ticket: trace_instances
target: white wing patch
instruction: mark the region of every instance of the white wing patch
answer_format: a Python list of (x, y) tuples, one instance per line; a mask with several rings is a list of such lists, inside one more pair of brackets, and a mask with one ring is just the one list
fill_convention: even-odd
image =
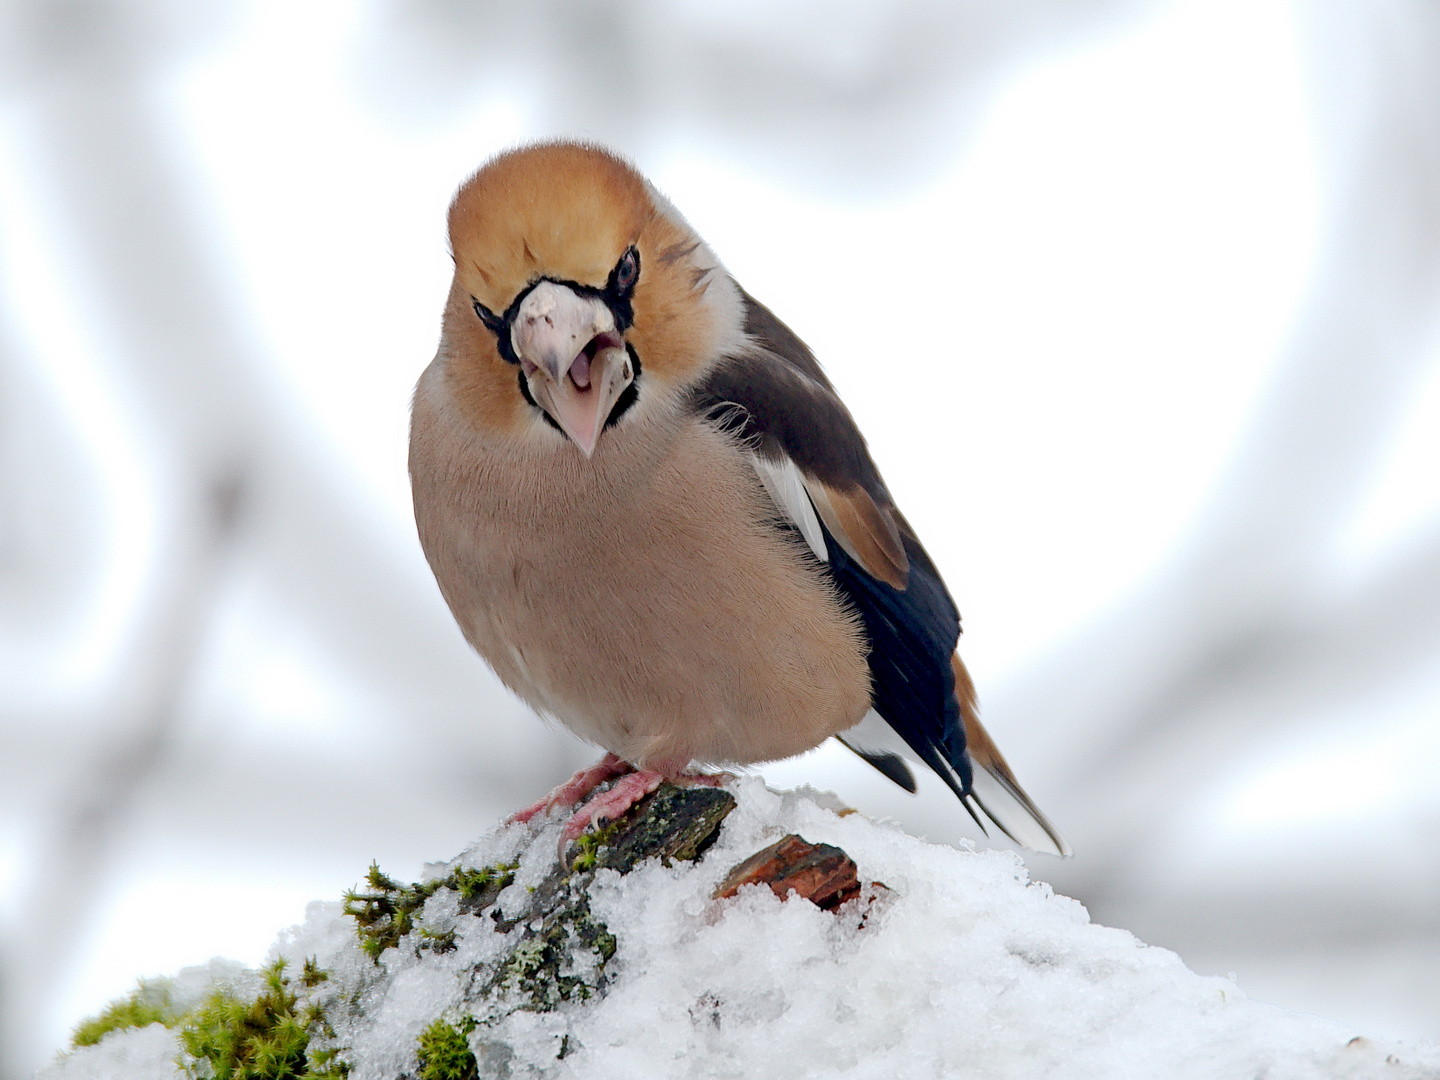
[(800, 532), (815, 555), (821, 562), (828, 562), (828, 552), (822, 528), (798, 467), (788, 458), (775, 462), (753, 452), (750, 456), (753, 467), (774, 503)]
[(865, 715), (860, 722), (851, 728), (839, 733), (839, 737), (849, 746), (856, 750), (876, 755), (891, 754), (901, 757), (917, 764), (923, 764), (920, 758), (891, 726), (872, 707)]

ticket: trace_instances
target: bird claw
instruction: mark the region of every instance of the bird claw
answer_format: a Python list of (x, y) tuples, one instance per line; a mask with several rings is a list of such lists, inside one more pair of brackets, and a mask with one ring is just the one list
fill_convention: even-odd
[(539, 801), (514, 813), (506, 820), (506, 824), (527, 823), (533, 818), (557, 807), (569, 808), (581, 803), (598, 786), (608, 780), (633, 771), (633, 767), (613, 753), (608, 753), (594, 765), (576, 773), (570, 780), (558, 786)]
[(681, 786), (721, 787), (737, 778), (731, 773), (685, 773), (671, 778), (660, 772), (644, 771), (633, 771), (624, 775), (609, 789), (586, 802), (571, 817), (562, 831), (558, 846), (561, 863), (566, 863), (565, 855), (570, 845), (596, 823), (617, 821), (666, 781)]
[(623, 775), (611, 788), (589, 800), (574, 813), (562, 831), (558, 846), (562, 855), (569, 845), (590, 827), (600, 821), (616, 821), (657, 788), (666, 778), (658, 772), (636, 771)]
[[(563, 827), (558, 845), (560, 859), (563, 864), (568, 847), (589, 828), (599, 822), (616, 822), (668, 779), (679, 786), (698, 786), (719, 787), (737, 778), (731, 773), (684, 773), (669, 777), (663, 772), (636, 769), (613, 753), (608, 753), (594, 765), (578, 772), (567, 782), (557, 787), (539, 801), (512, 814), (505, 823), (525, 823), (558, 807), (578, 807)], [(617, 781), (606, 791), (592, 795), (596, 788), (613, 778)]]

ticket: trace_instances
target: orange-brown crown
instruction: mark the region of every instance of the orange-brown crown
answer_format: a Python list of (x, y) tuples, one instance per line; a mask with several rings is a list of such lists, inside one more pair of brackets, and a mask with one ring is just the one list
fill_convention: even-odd
[(511, 150), (492, 160), (459, 189), (448, 216), (457, 276), (470, 294), (495, 312), (503, 312), (522, 289), (538, 277), (546, 276), (602, 287), (620, 255), (637, 240), (655, 211), (642, 177), (624, 161), (602, 149), (571, 143), (552, 143)]

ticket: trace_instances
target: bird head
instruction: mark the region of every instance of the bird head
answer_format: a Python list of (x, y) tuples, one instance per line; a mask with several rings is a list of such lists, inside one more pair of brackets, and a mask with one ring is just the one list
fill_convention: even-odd
[(491, 430), (561, 433), (589, 459), (609, 427), (678, 391), (703, 368), (739, 318), (736, 291), (714, 257), (673, 208), (626, 162), (601, 148), (571, 143), (550, 143), (521, 148), (496, 157), (461, 187), (450, 209), (449, 224), (456, 273), (446, 314), (442, 347), (461, 398), (476, 422)]

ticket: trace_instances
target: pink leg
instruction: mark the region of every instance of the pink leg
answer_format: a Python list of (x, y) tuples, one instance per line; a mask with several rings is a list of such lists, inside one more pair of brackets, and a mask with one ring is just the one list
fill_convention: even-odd
[(670, 773), (648, 770), (637, 770), (624, 775), (608, 790), (584, 803), (568, 821), (562, 833), (560, 844), (562, 855), (568, 845), (598, 820), (616, 821), (659, 786), (665, 779), (679, 786), (702, 786), (719, 787), (736, 778), (730, 774)]
[(507, 823), (526, 823), (536, 816), (558, 806), (566, 808), (573, 807), (587, 796), (598, 786), (607, 780), (633, 771), (633, 767), (612, 753), (607, 753), (596, 765), (576, 773), (570, 780), (556, 788), (539, 801), (517, 812), (507, 819)]
[(569, 844), (599, 819), (611, 821), (617, 820), (660, 785), (666, 778), (662, 773), (648, 771), (635, 771), (622, 776), (610, 789), (592, 798), (577, 810), (567, 823), (560, 838), (560, 849), (562, 853)]

